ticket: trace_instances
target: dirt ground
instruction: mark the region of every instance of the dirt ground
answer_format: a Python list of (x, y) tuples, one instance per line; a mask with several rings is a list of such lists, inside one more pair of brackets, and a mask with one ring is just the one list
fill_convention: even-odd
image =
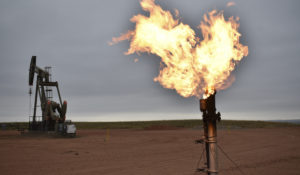
[[(4, 175), (11, 174), (39, 174), (46, 175), (53, 174), (57, 175), (64, 174), (70, 174), (75, 175), (79, 174), (90, 175), (95, 174), (122, 175), (194, 175), (202, 150), (202, 144), (194, 144), (194, 140), (200, 138), (203, 132), (199, 129), (174, 129), (171, 130), (78, 130), (78, 138), (59, 138), (51, 136), (35, 135), (26, 134), (22, 135), (16, 131), (0, 131), (0, 174)], [(239, 165), (244, 174), (251, 175), (300, 175), (300, 127), (292, 127), (290, 128), (254, 129), (233, 129), (219, 130), (218, 135), (218, 143), (229, 156), (233, 160)], [(219, 166), (221, 175), (242, 174), (219, 150)]]

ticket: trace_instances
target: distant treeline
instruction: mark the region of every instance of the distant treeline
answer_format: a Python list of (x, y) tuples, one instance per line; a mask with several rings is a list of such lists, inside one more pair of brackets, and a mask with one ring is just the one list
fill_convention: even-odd
[[(113, 122), (75, 122), (77, 129), (150, 129), (148, 130), (157, 129), (168, 129), (191, 128), (202, 128), (202, 120), (165, 120), (161, 121), (147, 121)], [(255, 128), (262, 128), (283, 127), (300, 127), (300, 125), (296, 124), (280, 122), (253, 121), (233, 120), (223, 120), (218, 123), (218, 129), (232, 129)], [(28, 122), (9, 122), (7, 123), (0, 123), (0, 130), (13, 130), (28, 129)]]

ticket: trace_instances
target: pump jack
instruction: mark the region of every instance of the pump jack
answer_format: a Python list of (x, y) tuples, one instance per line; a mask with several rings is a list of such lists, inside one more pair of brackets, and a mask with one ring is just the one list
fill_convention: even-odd
[[(67, 107), (67, 101), (62, 102), (62, 101), (59, 89), (58, 82), (51, 81), (50, 67), (45, 67), (45, 69), (39, 68), (41, 67), (36, 66), (36, 56), (32, 56), (29, 69), (29, 78), (30, 94), (31, 92), (31, 86), (33, 86), (34, 79), (34, 75), (37, 74), (36, 83), (35, 93), (34, 98), (34, 107), (33, 116), (30, 116), (29, 125), (29, 130), (34, 131), (54, 131), (58, 133), (71, 135), (75, 136), (76, 132), (76, 128), (74, 124), (72, 124), (70, 120), (66, 121), (65, 118)], [(52, 87), (56, 87), (59, 99), (58, 103), (52, 100)], [(38, 97), (39, 95), (40, 104), (42, 115), (40, 120), (37, 119), (37, 105)]]

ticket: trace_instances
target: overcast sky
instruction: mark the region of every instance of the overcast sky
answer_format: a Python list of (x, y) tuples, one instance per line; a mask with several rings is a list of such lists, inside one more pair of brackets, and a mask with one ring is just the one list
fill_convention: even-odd
[[(135, 27), (129, 20), (134, 14), (143, 13), (138, 0), (53, 0), (49, 1), (35, 0), (0, 0), (0, 122), (7, 121), (27, 121), (30, 113), (28, 89), (28, 71), (31, 55), (37, 55), (37, 65), (41, 67), (52, 66), (53, 79), (59, 82), (62, 98), (68, 101), (67, 118), (77, 121), (157, 120), (201, 118), (198, 100), (194, 98), (184, 98), (180, 96), (173, 90), (165, 89), (152, 79), (158, 75), (160, 58), (147, 54), (126, 56), (122, 54), (129, 48), (129, 42), (125, 41), (112, 46), (107, 44), (113, 38)], [(249, 46), (249, 56), (244, 58), (234, 72), (236, 80), (230, 88), (219, 92), (216, 97), (218, 110), (224, 119), (262, 120), (277, 119), (300, 119), (300, 19), (300, 1), (296, 0), (268, 0), (235, 1), (236, 5), (232, 7), (225, 7), (228, 1), (204, 0), (156, 0), (164, 9), (172, 11), (178, 9), (183, 23), (188, 24), (200, 35), (196, 27), (201, 21), (203, 14), (214, 9), (223, 10), (226, 17), (233, 16), (240, 16), (240, 30), (242, 34), (241, 43)], [(139, 58), (138, 63), (134, 62), (134, 58)]]

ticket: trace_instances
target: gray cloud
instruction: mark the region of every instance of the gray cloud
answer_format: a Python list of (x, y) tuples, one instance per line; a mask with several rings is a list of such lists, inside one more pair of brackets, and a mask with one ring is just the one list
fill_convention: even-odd
[[(28, 66), (32, 55), (37, 55), (37, 64), (40, 66), (53, 65), (53, 78), (59, 82), (63, 98), (69, 102), (68, 117), (77, 116), (94, 116), (92, 120), (108, 120), (115, 114), (124, 115), (125, 120), (136, 119), (128, 114), (137, 113), (144, 119), (158, 119), (153, 116), (160, 113), (172, 118), (173, 113), (183, 114), (193, 114), (199, 116), (197, 99), (193, 98), (185, 99), (176, 94), (174, 90), (165, 89), (152, 80), (158, 73), (160, 59), (155, 56), (146, 54), (125, 56), (124, 53), (130, 45), (127, 41), (111, 46), (107, 45), (111, 38), (135, 27), (129, 20), (132, 16), (138, 13), (144, 13), (139, 6), (138, 0), (125, 1), (121, 0), (108, 1), (42, 1), (38, 0), (22, 1), (0, 1), (0, 100), (0, 121), (15, 120), (26, 120), (29, 112), (28, 86)], [(225, 114), (224, 118), (249, 119), (267, 119), (280, 117), (279, 113), (284, 113), (291, 118), (300, 118), (300, 95), (298, 91), (300, 87), (300, 61), (299, 57), (300, 39), (299, 5), (300, 1), (237, 1), (235, 6), (227, 8), (225, 1), (206, 1), (190, 0), (186, 1), (156, 0), (162, 7), (169, 10), (178, 9), (183, 22), (190, 25), (201, 35), (196, 27), (201, 21), (203, 14), (215, 8), (224, 10), (225, 16), (240, 16), (241, 42), (249, 46), (250, 54), (240, 63), (235, 71), (236, 81), (230, 88), (219, 92), (217, 96), (218, 109)], [(134, 63), (134, 58), (139, 58), (139, 62)], [(82, 119), (75, 117), (76, 121)]]

